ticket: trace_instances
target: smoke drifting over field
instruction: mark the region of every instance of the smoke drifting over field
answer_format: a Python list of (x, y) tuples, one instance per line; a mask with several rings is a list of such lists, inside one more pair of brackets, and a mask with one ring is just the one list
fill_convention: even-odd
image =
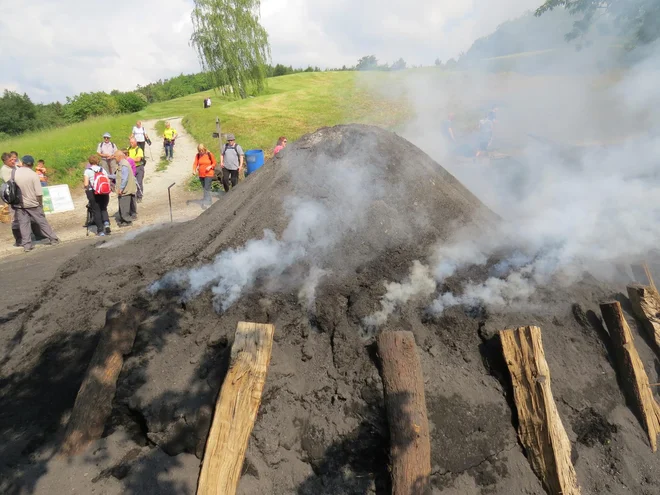
[[(568, 75), (565, 67), (546, 68), (563, 77), (546, 76), (544, 86), (522, 74), (496, 75), (483, 72), (436, 74), (431, 72), (412, 74), (402, 82), (416, 110), (416, 119), (409, 123), (403, 135), (429, 153), (503, 219), (493, 234), (465, 228), (449, 243), (443, 240), (428, 257), (438, 287), (460, 269), (495, 262), (490, 278), (481, 282), (465, 281), (457, 292), (438, 293), (428, 308), (439, 315), (448, 307), (458, 305), (515, 308), (528, 304), (538, 287), (554, 283), (563, 287), (579, 280), (587, 272), (604, 281), (621, 275), (617, 268), (643, 259), (656, 250), (660, 239), (660, 133), (648, 131), (660, 125), (660, 102), (656, 89), (660, 79), (660, 52), (658, 44), (644, 49), (644, 58), (621, 73), (592, 73)], [(451, 111), (458, 114), (453, 126), (460, 144), (470, 144), (477, 120), (491, 107), (498, 107), (491, 160), (457, 159), (441, 135), (442, 122)], [(388, 291), (383, 298), (383, 306), (397, 299), (396, 285), (387, 283)], [(425, 281), (410, 291), (427, 287)]]

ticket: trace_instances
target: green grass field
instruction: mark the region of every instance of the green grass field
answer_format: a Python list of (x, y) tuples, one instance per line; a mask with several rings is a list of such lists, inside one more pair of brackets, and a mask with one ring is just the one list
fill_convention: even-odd
[[(45, 159), (51, 184), (63, 183), (78, 184), (85, 159), (94, 153), (103, 133), (110, 132), (119, 147), (126, 143), (136, 120), (162, 119), (170, 117), (184, 117), (184, 126), (197, 142), (203, 142), (212, 149), (216, 115), (220, 117), (223, 133), (233, 132), (244, 149), (264, 149), (268, 157), (279, 136), (284, 135), (293, 140), (320, 127), (352, 122), (369, 123), (392, 128), (407, 118), (409, 110), (404, 101), (386, 99), (369, 90), (363, 78), (376, 80), (387, 76), (379, 74), (360, 75), (350, 72), (328, 72), (324, 73), (303, 73), (269, 79), (266, 93), (257, 97), (234, 101), (213, 91), (204, 92), (174, 100), (150, 105), (144, 110), (136, 114), (91, 119), (84, 122), (58, 129), (28, 134), (0, 141), (0, 151), (17, 151), (20, 155), (31, 154), (37, 159)], [(208, 94), (214, 103), (210, 109), (203, 109), (203, 100)]]

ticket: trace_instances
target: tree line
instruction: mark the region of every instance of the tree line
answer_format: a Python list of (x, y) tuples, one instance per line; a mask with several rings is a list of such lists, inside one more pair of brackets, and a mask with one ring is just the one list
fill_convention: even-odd
[(109, 94), (104, 92), (81, 93), (73, 97), (67, 97), (65, 104), (58, 102), (43, 104), (34, 104), (26, 93), (20, 94), (6, 89), (0, 99), (0, 139), (12, 135), (18, 135), (26, 132), (59, 127), (82, 121), (92, 116), (109, 115), (136, 112), (147, 106), (146, 98), (142, 94), (135, 92), (124, 92), (114, 91)]
[[(124, 92), (116, 90), (109, 92), (84, 92), (72, 97), (67, 97), (65, 103), (57, 102), (45, 104), (32, 102), (28, 95), (6, 90), (0, 98), (0, 139), (28, 132), (59, 127), (83, 121), (91, 117), (132, 113), (144, 109), (148, 104), (166, 101), (215, 88), (212, 78), (204, 72), (187, 75), (182, 74), (172, 78), (162, 80), (142, 86), (138, 86), (135, 91)], [(278, 64), (274, 66), (268, 65), (264, 69), (268, 77), (272, 77), (304, 72), (318, 72), (322, 70), (318, 67), (297, 68)]]

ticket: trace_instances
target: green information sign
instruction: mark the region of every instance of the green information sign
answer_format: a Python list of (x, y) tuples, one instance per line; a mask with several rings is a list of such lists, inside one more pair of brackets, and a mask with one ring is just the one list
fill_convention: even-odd
[(43, 192), (43, 208), (45, 213), (50, 213), (54, 212), (54, 208), (49, 189), (48, 187), (44, 187), (42, 188)]

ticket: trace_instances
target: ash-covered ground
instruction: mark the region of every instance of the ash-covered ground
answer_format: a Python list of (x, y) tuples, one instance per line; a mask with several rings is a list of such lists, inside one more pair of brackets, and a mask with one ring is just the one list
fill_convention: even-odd
[[(501, 252), (482, 264), (462, 267), (430, 289), (402, 291), (377, 326), (364, 324), (380, 310), (390, 281), (407, 285), (414, 262), (433, 267), (436, 250), (467, 226), (487, 237), (501, 219), (425, 153), (396, 135), (374, 127), (354, 125), (322, 129), (300, 139), (194, 221), (152, 229), (129, 241), (86, 248), (62, 267), (26, 310), (5, 314), (0, 321), (0, 492), (10, 493), (194, 494), (212, 411), (226, 370), (237, 321), (269, 322), (276, 325), (273, 353), (259, 414), (250, 441), (239, 489), (240, 494), (389, 494), (387, 428), (374, 332), (397, 328), (414, 332), (423, 369), (432, 439), (433, 492), (439, 494), (544, 494), (518, 442), (508, 374), (498, 347), (497, 330), (527, 325), (540, 325), (558, 409), (573, 446), (574, 463), (584, 494), (660, 494), (660, 462), (651, 454), (646, 435), (621, 394), (607, 348), (607, 334), (598, 317), (598, 302), (622, 297), (626, 287), (584, 275), (569, 285), (543, 284), (521, 306), (496, 308), (477, 304), (448, 306), (442, 313), (428, 310), (440, 293), (460, 293), (466, 281), (477, 284), (488, 279), (501, 259)], [(101, 330), (108, 307), (125, 300), (147, 312), (130, 355), (126, 358), (105, 435), (80, 457), (65, 460), (56, 456), (66, 422)], [(657, 376), (655, 354), (630, 317), (638, 348), (652, 382)]]

